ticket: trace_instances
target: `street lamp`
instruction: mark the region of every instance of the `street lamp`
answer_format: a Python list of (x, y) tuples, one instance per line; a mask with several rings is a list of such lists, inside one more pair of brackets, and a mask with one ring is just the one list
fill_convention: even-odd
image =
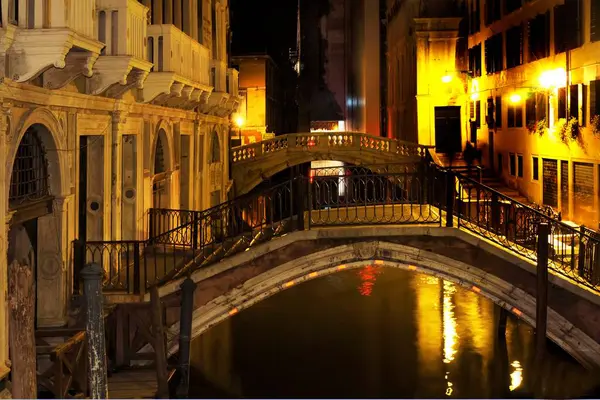
[(244, 144), (242, 138), (242, 127), (244, 126), (245, 122), (245, 120), (243, 116), (239, 114), (237, 116), (236, 114), (234, 121), (236, 125), (238, 128), (238, 135), (240, 142), (241, 146), (242, 145)]

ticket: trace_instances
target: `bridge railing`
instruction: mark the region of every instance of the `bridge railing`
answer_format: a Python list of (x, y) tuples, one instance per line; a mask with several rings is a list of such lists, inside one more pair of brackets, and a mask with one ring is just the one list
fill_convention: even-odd
[(417, 157), (424, 158), (429, 147), (410, 142), (380, 137), (358, 132), (309, 132), (283, 135), (259, 142), (232, 148), (231, 153), (231, 164), (255, 160), (260, 157), (276, 153), (285, 150), (297, 150), (304, 151), (313, 149), (342, 150), (364, 150), (398, 155), (408, 157)]
[(549, 240), (549, 267), (557, 273), (595, 290), (599, 290), (600, 278), (600, 238), (583, 227), (578, 229), (568, 225), (556, 218), (513, 199), (494, 190), (463, 174), (452, 172), (455, 178), (457, 190), (452, 207), (460, 227), (471, 231), (503, 247), (532, 260), (537, 260), (537, 230), (540, 223), (547, 223), (550, 229)]
[(583, 228), (576, 229), (555, 218), (514, 200), (461, 173), (422, 163), (361, 167), (339, 167), (318, 169), (308, 176), (296, 176), (280, 184), (242, 196), (204, 211), (153, 209), (149, 212), (150, 237), (144, 241), (98, 242), (78, 243), (80, 265), (92, 261), (101, 262), (106, 272), (105, 290), (140, 294), (153, 285), (162, 284), (287, 232), (315, 227), (361, 225), (443, 224), (464, 228), (491, 241), (508, 250), (535, 261), (537, 256), (537, 228), (542, 221), (550, 226), (550, 268), (556, 272), (600, 292), (600, 238)]

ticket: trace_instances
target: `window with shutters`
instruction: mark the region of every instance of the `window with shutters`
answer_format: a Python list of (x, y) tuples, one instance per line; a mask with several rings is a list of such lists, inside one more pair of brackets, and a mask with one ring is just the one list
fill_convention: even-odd
[(481, 102), (482, 101), (478, 100), (474, 102), (475, 104), (475, 119), (476, 127), (479, 128), (481, 127)]
[(473, 47), (469, 50), (469, 70), (472, 74), (473, 77), (480, 77), (481, 73), (482, 61), (481, 44)]
[(511, 176), (516, 176), (516, 155), (513, 153), (509, 153), (509, 172)]
[(583, 84), (578, 84), (574, 85), (571, 85), (569, 91), (570, 98), (569, 101), (569, 117), (577, 119), (580, 126), (586, 126), (587, 112), (586, 114), (587, 104), (587, 86)]
[(598, 115), (600, 115), (600, 80), (595, 80), (590, 82), (590, 106), (589, 108), (591, 117)]
[(590, 16), (591, 14), (590, 29), (590, 40), (593, 42), (600, 41), (600, 1), (591, 1), (591, 9)]
[(491, 74), (502, 71), (503, 67), (503, 54), (502, 33), (494, 35), (485, 41), (485, 53), (486, 73)]
[(532, 178), (534, 181), (538, 181), (539, 179), (539, 158), (534, 156), (533, 158), (532, 156)]
[(487, 102), (486, 122), (490, 130), (495, 128), (494, 101), (493, 97), (488, 97)]
[(506, 58), (507, 68), (513, 68), (517, 66), (522, 65), (523, 61), (523, 26), (516, 26), (506, 31)]
[(548, 95), (544, 93), (537, 93), (535, 94), (536, 102), (536, 117), (537, 121), (547, 119), (547, 116), (549, 105)]
[(545, 13), (537, 16), (529, 21), (528, 38), (529, 45), (528, 48), (530, 61), (534, 61), (548, 57), (550, 54), (550, 12)]
[(507, 117), (507, 124), (508, 128), (519, 128), (523, 127), (523, 108), (521, 104), (517, 104), (515, 105), (511, 104), (508, 106)]
[(494, 22), (501, 18), (501, 0), (485, 0), (485, 22), (487, 26)]
[(471, 1), (469, 13), (469, 30), (470, 34), (474, 34), (480, 31), (481, 20), (480, 15), (480, 0)]
[(555, 52), (556, 54), (575, 49), (582, 44), (582, 23), (583, 19), (582, 14), (581, 0), (565, 0), (564, 4), (555, 6), (554, 11)]
[(508, 14), (518, 9), (522, 6), (522, 0), (505, 0), (505, 14)]
[(526, 106), (526, 124), (529, 129), (530, 129), (534, 128), (537, 120), (536, 111), (536, 99), (534, 95), (531, 95), (527, 98), (525, 108)]
[(523, 155), (517, 155), (517, 176), (520, 178), (524, 177), (523, 176)]
[(559, 119), (564, 118), (566, 118), (567, 114), (566, 105), (567, 104), (566, 99), (566, 88), (559, 88), (558, 91), (558, 100), (557, 111), (558, 117)]
[(502, 116), (503, 118), (502, 109), (502, 97), (500, 96), (496, 96), (495, 101), (495, 127), (497, 128), (501, 128), (502, 126)]

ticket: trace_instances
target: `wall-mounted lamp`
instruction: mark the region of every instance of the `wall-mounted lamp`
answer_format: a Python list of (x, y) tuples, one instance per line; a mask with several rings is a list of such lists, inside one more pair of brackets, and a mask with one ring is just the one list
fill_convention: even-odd
[(517, 104), (521, 102), (522, 100), (522, 96), (518, 93), (514, 93), (510, 95), (509, 99), (512, 104)]

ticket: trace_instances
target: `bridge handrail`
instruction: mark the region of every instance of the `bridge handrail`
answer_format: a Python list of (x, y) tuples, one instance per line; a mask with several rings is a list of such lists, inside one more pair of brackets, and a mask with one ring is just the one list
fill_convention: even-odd
[[(162, 230), (153, 231), (148, 240), (143, 242), (132, 241), (88, 243), (88, 249), (98, 245), (111, 247), (110, 252), (122, 249), (133, 253), (136, 269), (144, 268), (143, 274), (139, 271), (133, 275), (146, 277), (154, 267), (154, 278), (144, 280), (149, 285), (158, 284), (201, 266), (207, 265), (253, 244), (290, 231), (304, 229), (304, 224), (325, 226), (363, 224), (378, 224), (441, 223), (441, 211), (454, 216), (458, 222), (458, 226), (490, 240), (509, 250), (535, 261), (537, 241), (537, 226), (541, 221), (550, 224), (551, 239), (550, 267), (556, 272), (600, 292), (600, 238), (583, 227), (577, 229), (530, 206), (517, 201), (460, 172), (443, 168), (432, 163), (420, 162), (408, 168), (406, 163), (399, 163), (400, 173), (390, 165), (374, 171), (366, 167), (344, 167), (344, 175), (338, 175), (339, 167), (323, 169), (325, 177), (317, 173), (307, 177), (300, 175), (255, 193), (249, 193), (202, 211), (153, 209), (148, 214)], [(170, 272), (166, 266), (160, 271), (145, 259), (135, 258), (135, 252), (155, 251), (158, 245), (160, 254), (167, 254), (174, 267)], [(382, 219), (378, 215), (377, 208), (392, 207)], [(119, 278), (128, 283), (131, 273), (127, 271), (126, 278)], [(346, 208), (343, 219), (339, 211)], [(344, 193), (340, 192), (340, 185), (344, 185)], [(174, 218), (161, 222), (159, 218)]]
[(292, 133), (278, 136), (258, 142), (231, 148), (231, 163), (236, 163), (255, 160), (259, 156), (273, 153), (291, 148), (305, 150), (310, 148), (333, 147), (340, 149), (347, 148), (355, 148), (399, 154), (406, 156), (416, 156), (424, 158), (426, 149), (432, 147), (411, 142), (371, 135), (363, 132), (355, 132), (351, 131), (335, 132), (324, 131), (320, 132)]

